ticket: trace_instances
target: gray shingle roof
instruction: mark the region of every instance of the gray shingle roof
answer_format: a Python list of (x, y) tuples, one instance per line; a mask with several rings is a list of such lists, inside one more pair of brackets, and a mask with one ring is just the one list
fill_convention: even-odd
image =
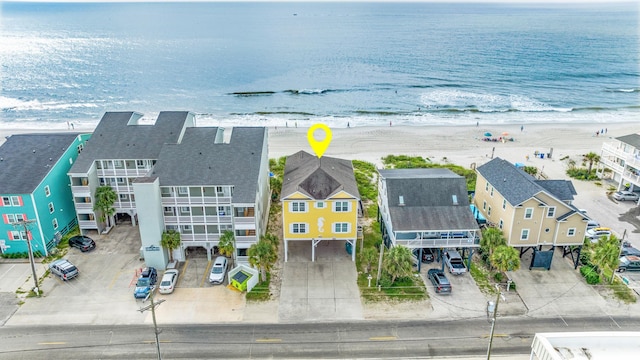
[(314, 199), (321, 200), (328, 198), (342, 190), (352, 195), (358, 199), (360, 198), (351, 160), (346, 160), (324, 156), (320, 158), (303, 151), (300, 151), (286, 158), (284, 176), (281, 194), (281, 198), (285, 198), (293, 194), (298, 191)]
[(191, 127), (186, 129), (180, 144), (167, 144), (163, 146), (152, 174), (159, 177), (161, 186), (203, 186), (234, 185), (233, 198), (233, 203), (254, 203), (258, 189), (258, 180), (262, 156), (262, 150), (265, 140), (266, 128), (260, 127), (233, 127), (229, 143), (214, 143), (218, 129), (217, 127)]
[(640, 149), (640, 134), (636, 133), (632, 134), (626, 135), (625, 136), (617, 137), (616, 140), (618, 140), (622, 142), (630, 145), (637, 149)]
[[(385, 179), (387, 191), (389, 210), (394, 231), (445, 230), (470, 230), (479, 228), (470, 209), (465, 179), (447, 169), (394, 169), (392, 170), (379, 170), (380, 176)], [(400, 195), (404, 205), (400, 205)]]
[(536, 180), (535, 183), (539, 185), (549, 192), (554, 195), (559, 199), (565, 202), (572, 201), (577, 193), (571, 181), (563, 180)]
[(516, 206), (533, 197), (537, 194), (543, 191), (559, 200), (564, 202), (573, 200), (573, 195), (578, 195), (571, 181), (565, 180), (537, 180), (509, 162), (500, 158), (495, 158), (488, 162), (478, 167), (477, 170), (511, 205)]
[(516, 206), (531, 198), (536, 194), (544, 190), (542, 187), (535, 183), (535, 178), (526, 173), (522, 170), (517, 168), (509, 162), (497, 157), (478, 167), (477, 171), (503, 196), (511, 205)]
[(10, 136), (0, 148), (0, 194), (27, 194), (33, 192), (68, 148), (72, 145), (79, 133), (49, 133), (47, 134), (19, 134)]
[(160, 112), (154, 125), (137, 125), (136, 122), (142, 115), (134, 112), (106, 112), (100, 121), (91, 138), (87, 143), (84, 150), (80, 155), (70, 171), (72, 173), (86, 173), (95, 160), (104, 159), (157, 159), (161, 149), (165, 143), (176, 143), (189, 115), (186, 111), (167, 111)]

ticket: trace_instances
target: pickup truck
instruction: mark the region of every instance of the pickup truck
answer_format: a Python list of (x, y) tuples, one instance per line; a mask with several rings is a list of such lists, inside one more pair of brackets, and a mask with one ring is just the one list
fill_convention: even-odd
[(455, 275), (459, 275), (468, 271), (464, 263), (462, 256), (458, 252), (454, 250), (447, 250), (444, 254), (444, 261), (451, 274)]

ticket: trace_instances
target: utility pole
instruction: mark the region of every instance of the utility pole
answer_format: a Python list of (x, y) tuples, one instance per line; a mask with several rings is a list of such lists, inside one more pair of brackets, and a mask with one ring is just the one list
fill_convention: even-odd
[(165, 301), (164, 299), (158, 301), (154, 303), (153, 295), (155, 288), (150, 291), (149, 300), (150, 298), (150, 304), (138, 310), (142, 313), (143, 311), (151, 310), (155, 336), (155, 340), (157, 352), (157, 359), (162, 360), (161, 355), (158, 335), (162, 331), (158, 329), (156, 320), (155, 311), (155, 306), (159, 305)]
[(487, 313), (488, 317), (492, 311), (493, 313), (491, 323), (490, 339), (487, 352), (487, 360), (490, 360), (491, 353), (492, 347), (492, 343), (494, 335), (495, 326), (499, 303), (500, 299), (503, 295), (500, 291), (499, 285), (496, 284), (496, 288), (498, 292), (496, 300), (495, 305), (492, 310), (492, 302), (488, 301)]
[(37, 221), (36, 220), (29, 220), (22, 220), (15, 222), (11, 223), (15, 228), (23, 230), (26, 238), (27, 245), (29, 258), (32, 271), (32, 275), (34, 280), (34, 287), (33, 291), (35, 292), (36, 296), (40, 296), (38, 284), (38, 278), (35, 269), (35, 262), (30, 239), (29, 232), (29, 226)]

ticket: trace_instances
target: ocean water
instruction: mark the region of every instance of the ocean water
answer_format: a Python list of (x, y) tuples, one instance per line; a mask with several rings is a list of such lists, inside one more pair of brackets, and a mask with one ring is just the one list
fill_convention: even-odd
[(21, 3), (1, 2), (0, 7), (0, 127), (66, 128), (66, 121), (93, 127), (105, 111), (132, 110), (142, 112), (151, 120), (161, 110), (189, 110), (198, 114), (198, 124), (291, 126), (322, 122), (338, 127), (394, 124), (421, 125), (441, 124), (582, 122), (637, 122), (640, 114), (639, 4), (531, 4), (343, 3), (124, 3), (81, 4)]

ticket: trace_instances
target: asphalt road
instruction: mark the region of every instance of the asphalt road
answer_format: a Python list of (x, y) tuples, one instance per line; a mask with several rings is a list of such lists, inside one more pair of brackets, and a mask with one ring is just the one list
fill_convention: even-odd
[[(297, 324), (279, 324), (187, 325), (162, 327), (160, 337), (162, 358), (167, 359), (234, 359), (289, 358), (304, 359), (331, 358), (370, 359), (375, 358), (396, 359), (483, 355), (487, 349), (490, 326), (486, 318), (462, 321), (368, 322)], [(0, 359), (157, 359), (153, 328), (148, 326), (61, 326), (0, 327)], [(613, 317), (602, 317), (535, 319), (517, 318), (499, 318), (496, 326), (492, 354), (529, 354), (531, 342), (535, 332), (595, 331), (640, 331), (640, 317)]]

